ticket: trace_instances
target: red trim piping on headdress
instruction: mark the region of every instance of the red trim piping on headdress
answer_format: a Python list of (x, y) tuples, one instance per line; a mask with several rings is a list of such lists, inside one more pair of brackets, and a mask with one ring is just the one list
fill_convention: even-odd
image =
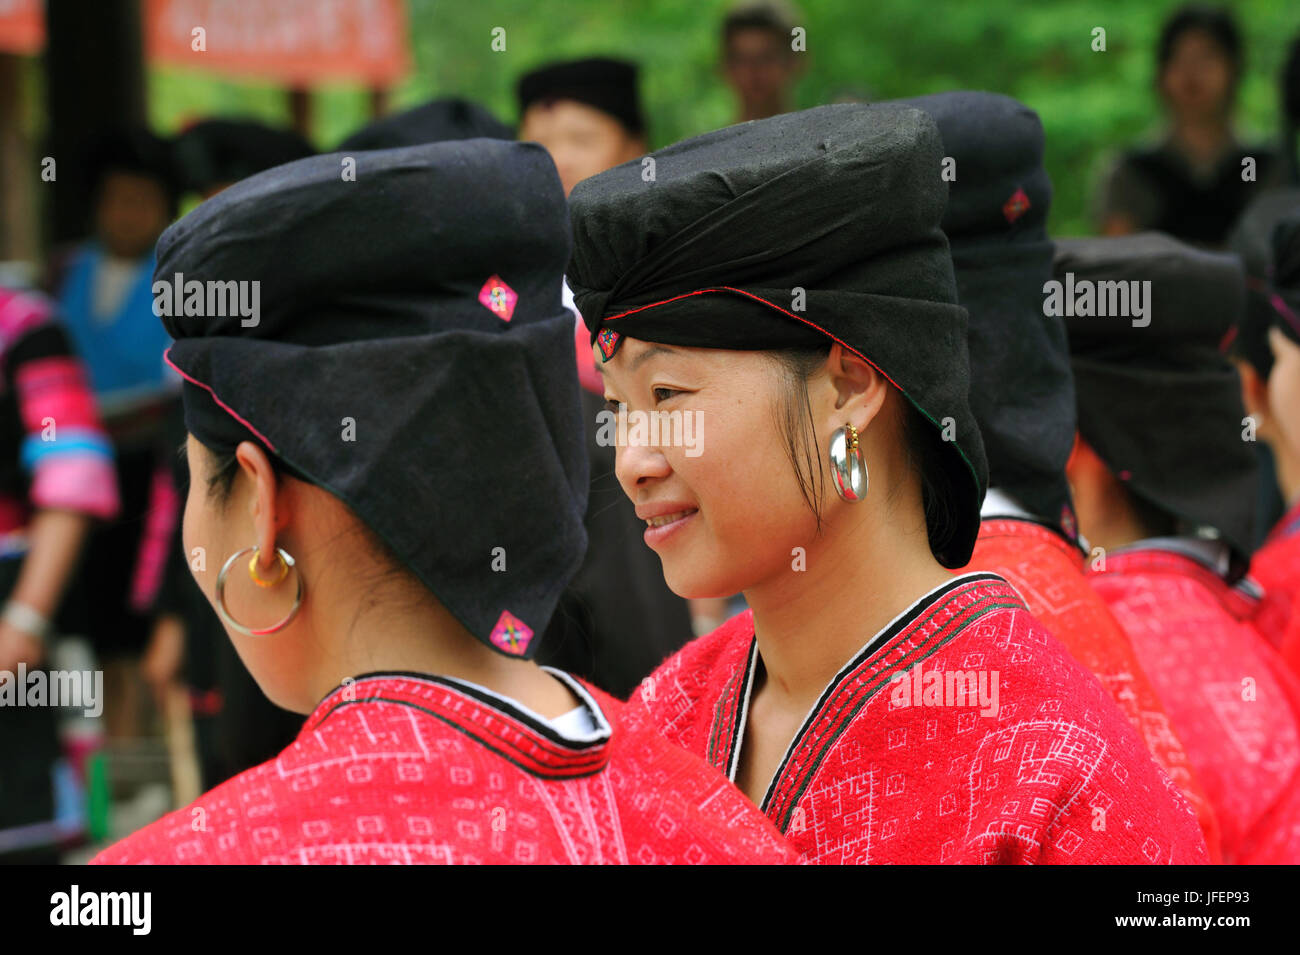
[(1300, 319), (1280, 295), (1275, 292), (1270, 295), (1270, 304), (1277, 313), (1298, 333), (1300, 333)]
[(165, 362), (187, 381), (207, 391), (211, 396), (214, 402), (265, 444), (270, 451), (278, 453), (271, 441), (250, 423), (221, 400), (210, 386), (194, 378), (182, 370), (170, 359), (170, 346), (163, 355)]
[(721, 287), (697, 290), (606, 317), (602, 323), (610, 321), (696, 295), (725, 291), (741, 294), (757, 301), (813, 328), (835, 341), (870, 365), (901, 393), (906, 394), (905, 390), (877, 365), (856, 349), (815, 323), (748, 291), (732, 287)]

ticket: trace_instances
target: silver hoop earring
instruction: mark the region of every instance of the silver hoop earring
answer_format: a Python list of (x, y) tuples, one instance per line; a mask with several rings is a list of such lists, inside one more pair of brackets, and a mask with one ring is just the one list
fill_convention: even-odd
[(847, 424), (832, 434), (829, 450), (829, 456), (835, 488), (842, 499), (849, 502), (859, 502), (865, 498), (869, 484), (867, 465), (858, 441), (858, 432), (851, 424)]
[(281, 548), (277, 548), (277, 554), (283, 570), (274, 581), (266, 581), (257, 576), (256, 565), (257, 546), (242, 549), (229, 557), (220, 570), (216, 584), (216, 605), (220, 616), (227, 625), (236, 631), (247, 636), (265, 636), (281, 630), (294, 619), (302, 604), (304, 589), (301, 573), (295, 573), (296, 583), (296, 592), (293, 605), (283, 619), (267, 628), (256, 629), (250, 628), (236, 621), (226, 606), (225, 599), (226, 582), (229, 572), (244, 555), (252, 553), (253, 557), (248, 566), (249, 574), (255, 584), (262, 588), (272, 587), (279, 583), (295, 564), (294, 559)]

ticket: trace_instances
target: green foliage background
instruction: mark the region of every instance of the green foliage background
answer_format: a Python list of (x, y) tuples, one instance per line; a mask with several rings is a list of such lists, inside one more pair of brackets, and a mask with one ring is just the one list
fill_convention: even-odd
[[(1160, 134), (1160, 112), (1153, 90), (1153, 52), (1161, 21), (1182, 0), (928, 0), (801, 0), (808, 61), (796, 94), (798, 107), (816, 106), (847, 94), (881, 100), (961, 88), (985, 89), (1012, 95), (1039, 111), (1047, 132), (1047, 163), (1056, 189), (1051, 224), (1057, 236), (1091, 231), (1090, 200), (1095, 180), (1113, 150), (1133, 140)], [(434, 95), (463, 94), (484, 103), (506, 121), (515, 122), (514, 83), (524, 70), (553, 59), (605, 53), (632, 58), (640, 64), (652, 148), (732, 122), (735, 105), (717, 70), (719, 25), (728, 0), (408, 0), (415, 70), (393, 95), (393, 108), (414, 105)], [(1240, 93), (1239, 128), (1246, 141), (1273, 140), (1278, 126), (1278, 76), (1288, 42), (1300, 32), (1300, 4), (1290, 0), (1238, 0), (1231, 4), (1247, 42), (1246, 77)], [(250, 115), (281, 122), (288, 120), (283, 90), (161, 69), (149, 78), (152, 120), (164, 131), (213, 113)], [(367, 119), (367, 97), (362, 89), (320, 89), (315, 98), (315, 139), (327, 149)], [(495, 27), (505, 28), (506, 51), (493, 52), (490, 40)], [(1093, 28), (1106, 30), (1106, 52), (1092, 51)]]

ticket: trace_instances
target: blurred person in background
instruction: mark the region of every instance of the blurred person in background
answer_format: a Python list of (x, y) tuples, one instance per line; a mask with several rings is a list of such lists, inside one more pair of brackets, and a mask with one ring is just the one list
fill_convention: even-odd
[(194, 192), (204, 199), (210, 198), (236, 182), (260, 171), (314, 154), (315, 150), (297, 133), (289, 129), (270, 126), (257, 120), (221, 118), (210, 118), (192, 124), (177, 136), (174, 149), (177, 172), (186, 190)]
[(396, 148), (460, 139), (487, 138), (507, 140), (515, 138), (514, 131), (479, 104), (461, 97), (439, 97), (416, 107), (372, 121), (343, 140), (336, 149), (340, 152)]
[(519, 79), (517, 90), (520, 114), (519, 140), (539, 142), (548, 150), (557, 166), (567, 196), (578, 182), (644, 153), (646, 147), (644, 119), (638, 89), (638, 69), (632, 62), (605, 57), (552, 63), (528, 72)]
[(1101, 198), (1100, 227), (1104, 234), (1114, 236), (1155, 229), (1200, 246), (1222, 246), (1234, 221), (1253, 198), (1283, 175), (1277, 152), (1263, 145), (1245, 145), (1237, 140), (1232, 121), (1245, 58), (1241, 38), (1234, 17), (1224, 8), (1190, 4), (1176, 10), (1162, 27), (1156, 54), (1157, 71), (1156, 86), (1169, 123), (1163, 140), (1153, 147), (1133, 149), (1122, 155), (1107, 177)]
[(792, 31), (802, 24), (802, 15), (796, 8), (779, 0), (757, 0), (736, 5), (725, 16), (722, 26), (722, 70), (727, 84), (735, 94), (737, 102), (736, 122), (767, 118), (793, 109), (793, 89), (804, 69), (804, 54), (792, 48)]
[(0, 862), (58, 862), (53, 770), (59, 756), (56, 707), (17, 705), (14, 696), (21, 665), (30, 670), (51, 666), (48, 653), (56, 632), (66, 629), (60, 609), (92, 522), (113, 517), (119, 504), (110, 443), (101, 426), (86, 373), (44, 296), (0, 288), (0, 598), (5, 602), (0, 625), (0, 701)]
[(167, 414), (178, 399), (178, 380), (165, 366), (162, 353), (170, 341), (153, 311), (154, 243), (177, 213), (180, 190), (171, 142), (140, 128), (108, 135), (96, 147), (91, 171), (94, 187), (90, 238), (56, 259), (51, 283), (63, 320), (77, 352), (88, 369), (96, 400), (115, 452), (122, 505), (118, 519), (95, 530), (87, 543), (82, 575), (76, 587), (83, 616), (81, 631), (89, 638), (104, 668), (106, 687), (105, 725), (109, 738), (131, 738), (141, 735), (145, 700), (137, 666), (152, 624), (151, 606), (161, 582), (166, 553), (179, 515), (179, 500), (170, 485), (169, 463), (159, 457), (159, 443)]
[(64, 255), (57, 256), (51, 283), (62, 318), (91, 375), (91, 381), (106, 417), (141, 395), (155, 395), (167, 382), (162, 354), (169, 341), (153, 313), (152, 278), (155, 242), (177, 213), (180, 190), (171, 143), (142, 129), (106, 136), (95, 149), (90, 173), (94, 183), (91, 237)]

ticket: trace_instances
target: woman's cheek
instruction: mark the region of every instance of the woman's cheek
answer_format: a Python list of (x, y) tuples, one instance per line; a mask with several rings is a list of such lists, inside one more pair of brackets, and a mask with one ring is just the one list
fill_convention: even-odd
[(193, 483), (187, 497), (182, 526), (182, 541), (185, 559), (192, 575), (205, 595), (211, 597), (214, 591), (214, 582), (218, 567), (213, 566), (214, 561), (219, 564), (222, 558), (212, 550), (210, 535), (211, 523), (205, 499), (200, 490)]
[(1276, 365), (1270, 377), (1270, 402), (1272, 412), (1283, 439), (1294, 453), (1300, 454), (1300, 362), (1292, 360), (1283, 365)]

